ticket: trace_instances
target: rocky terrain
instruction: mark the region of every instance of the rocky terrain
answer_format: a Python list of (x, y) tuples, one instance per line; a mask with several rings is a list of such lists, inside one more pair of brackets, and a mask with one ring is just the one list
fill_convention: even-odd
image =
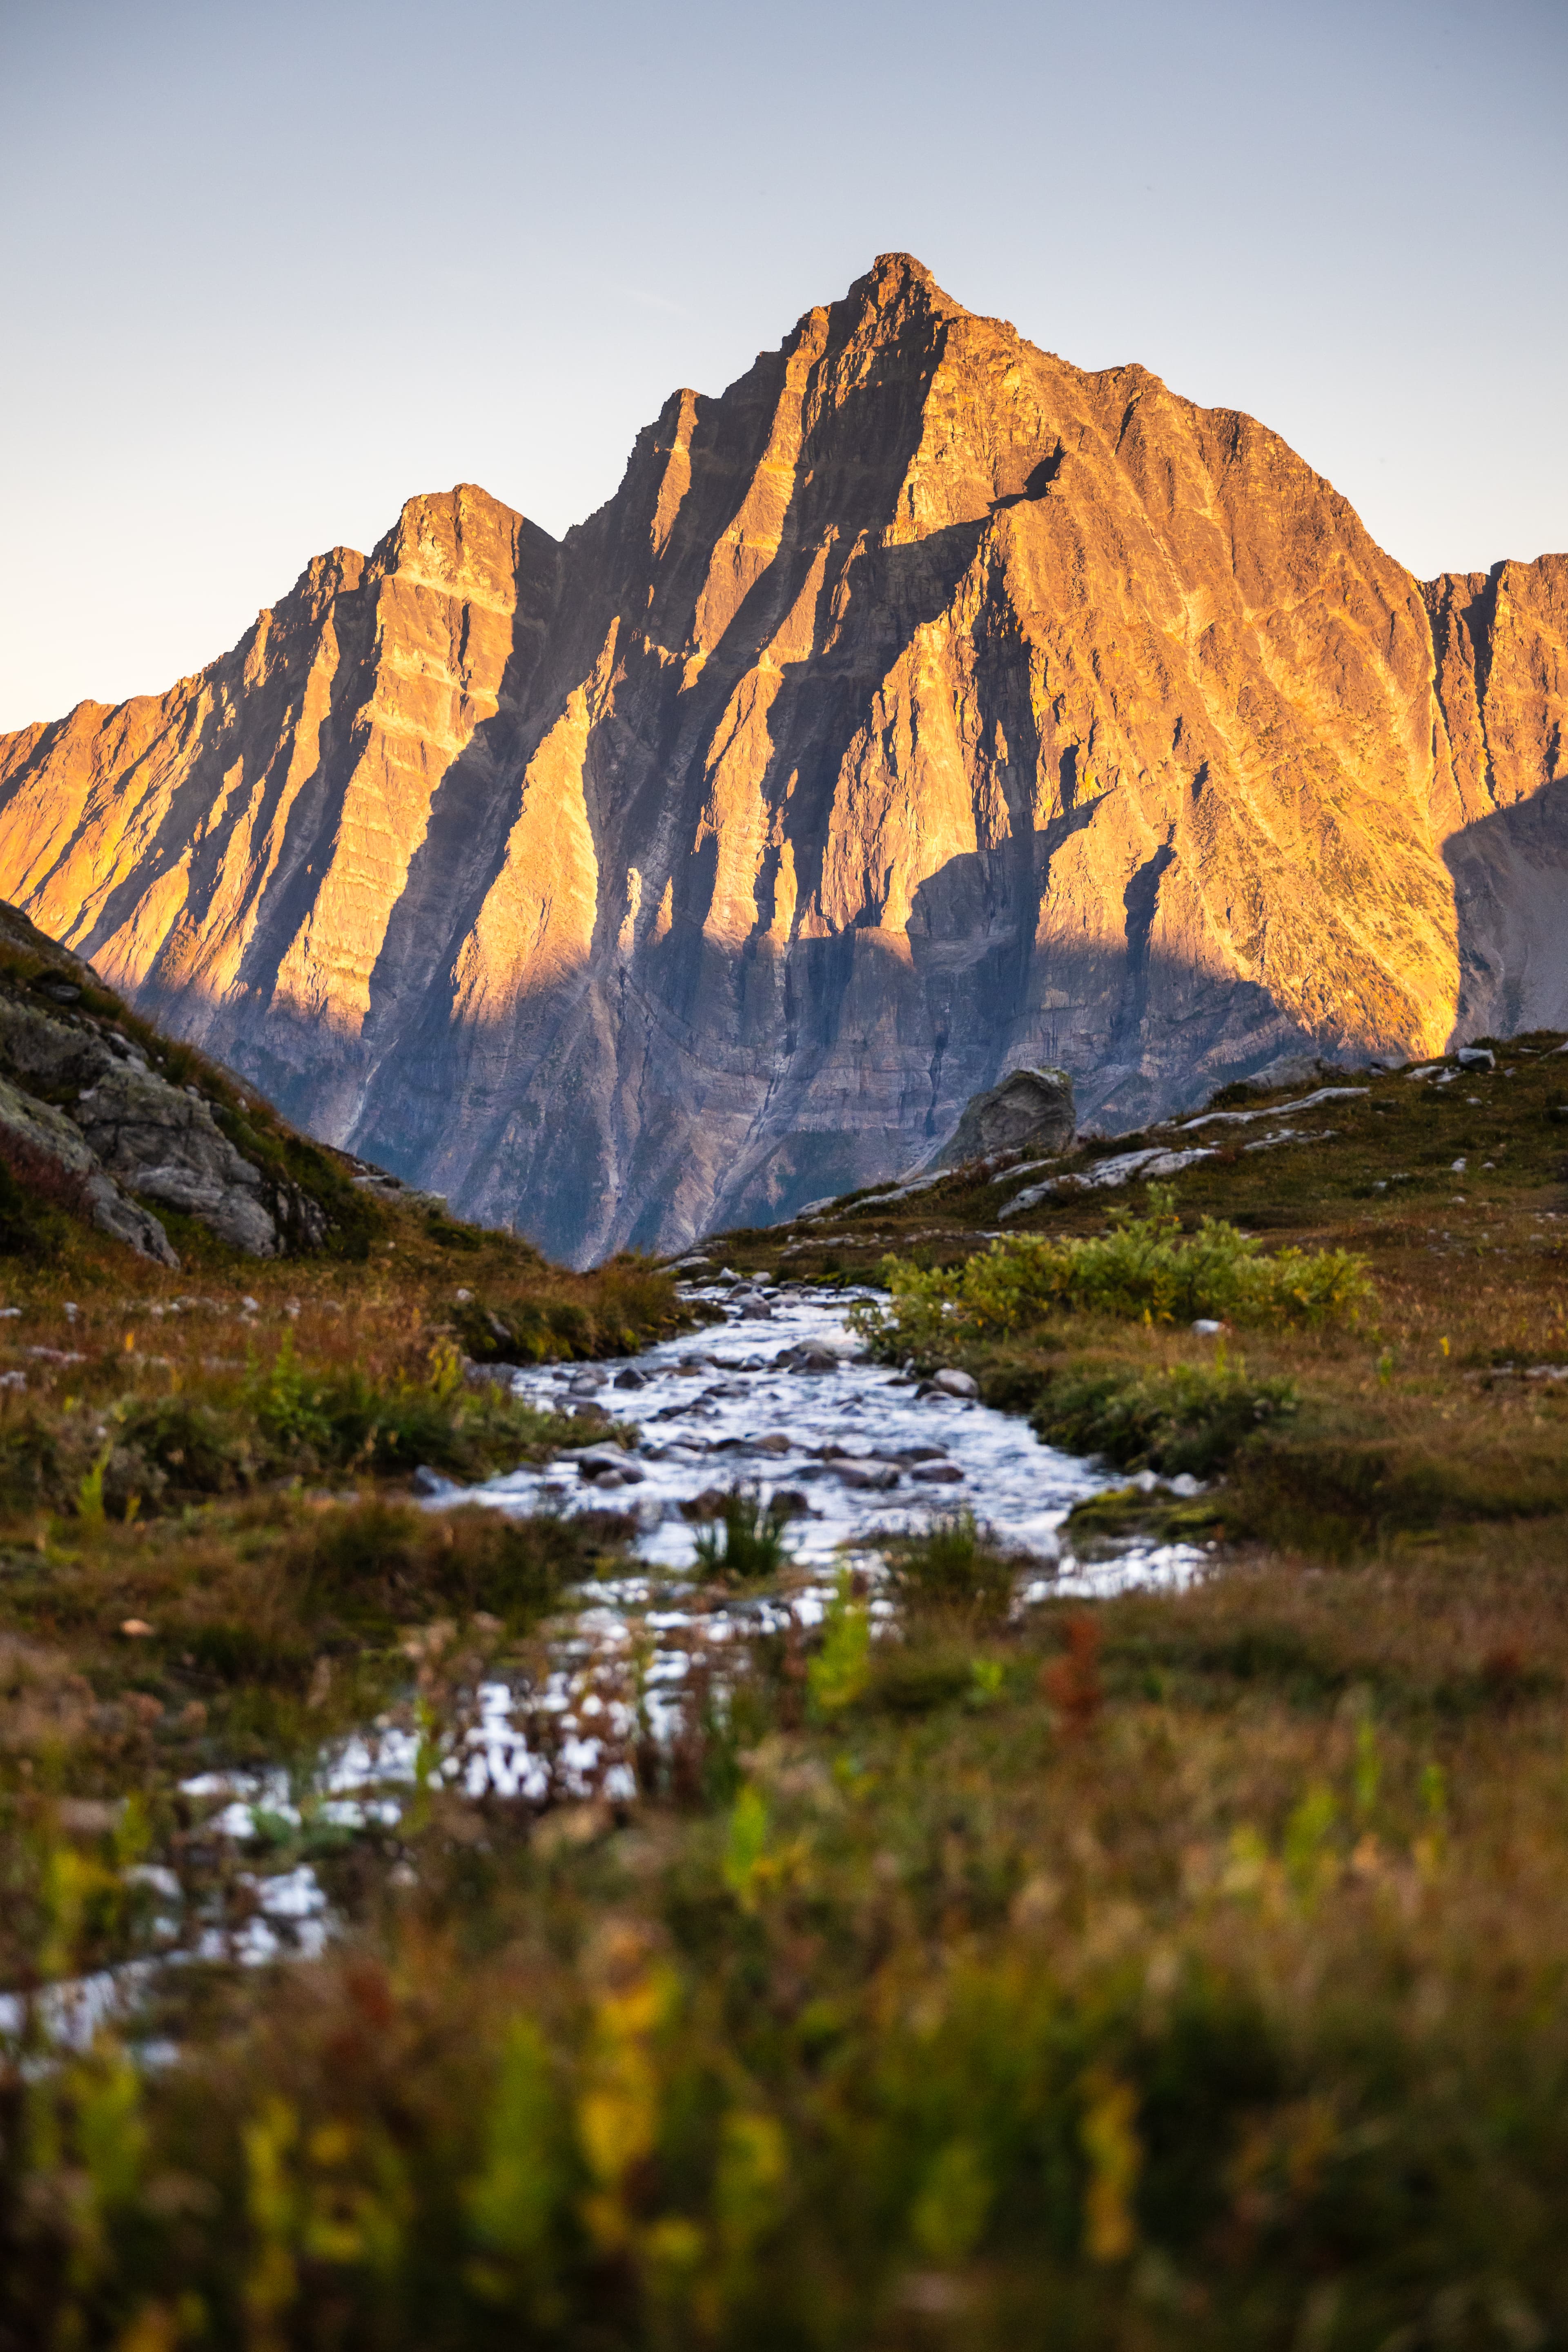
[(0, 904), (0, 1181), (5, 1251), (37, 1255), (44, 1234), (12, 1230), (43, 1202), (84, 1216), (99, 1233), (171, 1269), (182, 1264), (164, 1222), (171, 1211), (246, 1257), (265, 1258), (331, 1249), (337, 1255), (363, 1255), (368, 1212), (355, 1190), (376, 1192), (395, 1181), (357, 1162), (340, 1164), (286, 1128), (268, 1105), (253, 1102), (224, 1074), (129, 1013), (89, 966), (61, 950), (13, 908)]
[(1065, 1066), (1087, 1122), (1129, 1129), (1291, 1053), (1429, 1055), (1458, 1036), (1568, 1021), (1560, 928), (1568, 557), (1420, 584), (1373, 542), (1344, 499), (1252, 418), (1194, 406), (1136, 365), (1086, 373), (956, 304), (907, 256), (890, 255), (715, 400), (681, 391), (639, 437), (616, 496), (560, 543), (472, 485), (412, 501), (372, 557), (333, 550), (228, 655), (163, 695), (76, 712), (0, 740), (0, 887), (161, 1022), (239, 1068), (301, 1123), (580, 1263), (629, 1243), (665, 1248), (895, 1174), (940, 1147), (968, 1100), (1023, 1064)]

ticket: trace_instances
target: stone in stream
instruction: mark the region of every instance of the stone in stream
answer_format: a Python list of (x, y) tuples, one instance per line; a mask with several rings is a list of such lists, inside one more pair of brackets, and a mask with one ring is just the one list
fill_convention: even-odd
[(832, 1348), (817, 1342), (807, 1342), (787, 1351), (775, 1360), (775, 1367), (810, 1374), (821, 1374), (839, 1371), (842, 1359)]
[(412, 1492), (421, 1499), (434, 1499), (454, 1496), (463, 1491), (459, 1483), (426, 1465), (421, 1465), (414, 1471), (410, 1482)]
[(639, 1370), (634, 1365), (628, 1365), (616, 1375), (613, 1385), (618, 1389), (632, 1390), (648, 1385), (648, 1375)]
[(918, 1464), (911, 1468), (910, 1475), (913, 1480), (926, 1484), (951, 1484), (963, 1482), (965, 1474), (955, 1465), (944, 1462)]
[(834, 1464), (835, 1473), (844, 1486), (852, 1489), (886, 1491), (900, 1484), (900, 1472), (890, 1465), (866, 1465), (846, 1460)]
[(755, 1451), (773, 1455), (787, 1454), (792, 1449), (790, 1439), (783, 1432), (771, 1432), (753, 1441)]
[(595, 1483), (642, 1483), (647, 1475), (641, 1467), (617, 1449), (606, 1446), (585, 1450), (578, 1457), (579, 1475)]
[(935, 1373), (925, 1386), (928, 1392), (934, 1391), (946, 1396), (968, 1400), (977, 1399), (979, 1393), (977, 1382), (970, 1374), (952, 1368), (942, 1370)]

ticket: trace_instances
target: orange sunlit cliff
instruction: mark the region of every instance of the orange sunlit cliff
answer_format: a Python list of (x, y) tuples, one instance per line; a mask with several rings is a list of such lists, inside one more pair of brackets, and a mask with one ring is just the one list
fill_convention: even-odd
[(0, 891), (158, 1016), (245, 1071), (300, 1121), (579, 1260), (629, 1241), (667, 1245), (897, 1171), (952, 1126), (967, 1097), (1020, 1061), (1065, 1062), (1086, 1116), (1127, 1128), (1308, 1038), (1331, 1050), (1435, 1051), (1461, 1032), (1568, 1021), (1567, 872), (1568, 557), (1420, 584), (1373, 543), (1345, 500), (1252, 418), (1194, 406), (1136, 365), (1086, 374), (952, 302), (908, 256), (889, 256), (716, 400), (679, 392), (639, 438), (617, 494), (559, 543), (476, 487), (414, 499), (371, 558), (333, 550), (224, 657), (168, 692), (0, 738)]

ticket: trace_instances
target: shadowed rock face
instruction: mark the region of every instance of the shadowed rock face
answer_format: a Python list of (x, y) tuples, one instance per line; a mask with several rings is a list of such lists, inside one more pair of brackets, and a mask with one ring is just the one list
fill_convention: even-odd
[(1134, 1126), (1295, 1047), (1427, 1053), (1509, 1002), (1512, 877), (1551, 853), (1487, 830), (1561, 774), (1568, 558), (1421, 586), (1373, 544), (1347, 504), (1276, 437), (1245, 415), (1194, 408), (1137, 366), (1085, 374), (954, 304), (909, 257), (889, 256), (716, 400), (680, 392), (638, 440), (616, 498), (559, 544), (474, 487), (413, 500), (371, 559), (335, 550), (225, 658), (170, 691), (0, 739), (0, 888), (155, 1014), (243, 1070), (296, 1119), (579, 1261), (627, 1243), (663, 1246), (889, 1175), (941, 1144), (970, 1098), (1023, 1064), (1067, 1066), (1086, 1119)]

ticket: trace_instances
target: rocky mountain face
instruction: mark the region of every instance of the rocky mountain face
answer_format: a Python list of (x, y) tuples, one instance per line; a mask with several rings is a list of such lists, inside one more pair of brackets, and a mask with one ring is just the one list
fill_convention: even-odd
[(1568, 857), (1568, 557), (1420, 584), (1373, 543), (1349, 506), (1277, 437), (1245, 415), (1196, 408), (1135, 365), (1087, 374), (952, 301), (908, 256), (888, 256), (715, 400), (681, 391), (639, 437), (616, 496), (560, 543), (473, 486), (413, 500), (371, 558), (334, 550), (224, 658), (169, 691), (0, 738), (0, 887), (157, 1018), (239, 1068), (300, 1122), (579, 1262), (627, 1244), (666, 1247), (893, 1173), (936, 1148), (970, 1097), (1026, 1064), (1066, 1066), (1086, 1118), (1132, 1128), (1288, 1051), (1427, 1053), (1478, 1031), (1568, 1021), (1568, 929), (1556, 919)]

